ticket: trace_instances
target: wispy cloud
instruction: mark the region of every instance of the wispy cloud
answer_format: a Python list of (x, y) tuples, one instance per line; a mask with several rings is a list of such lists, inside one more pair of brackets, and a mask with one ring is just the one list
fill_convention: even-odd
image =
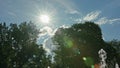
[(43, 45), (44, 50), (45, 49), (47, 53), (46, 52), (47, 57), (49, 55), (53, 56), (51, 58), (52, 64), (54, 62), (54, 58), (55, 54), (53, 51), (57, 49), (57, 48), (56, 44), (55, 46), (52, 40), (52, 37), (48, 37), (48, 38), (44, 40)]
[(43, 42), (44, 49), (46, 50), (48, 54), (51, 54), (51, 51), (55, 49), (55, 46), (53, 45), (52, 38), (56, 30), (57, 29), (54, 30), (51, 28), (47, 26), (45, 27), (43, 27), (40, 31), (39, 38), (38, 39), (38, 43), (41, 38), (42, 40), (42, 37), (44, 37)]
[(13, 12), (8, 12), (9, 15), (14, 17), (18, 16)]
[[(46, 51), (47, 52), (46, 55), (51, 55), (52, 57), (51, 58), (52, 64), (54, 61), (54, 59), (55, 55), (54, 50), (56, 50), (58, 46), (54, 43), (53, 44), (53, 39), (52, 39), (54, 35), (57, 30), (58, 29), (53, 30), (49, 27), (44, 27), (40, 30), (41, 32), (41, 33), (40, 37), (45, 37), (43, 40), (43, 47)], [(40, 39), (42, 38), (38, 38)], [(39, 41), (39, 40), (38, 39), (38, 41)]]
[(103, 17), (101, 18), (95, 22), (100, 25), (107, 24), (111, 24), (116, 22), (120, 22), (120, 18), (117, 18), (109, 19), (105, 17)]
[(89, 13), (84, 16), (83, 16), (80, 18), (74, 20), (75, 22), (80, 23), (84, 22), (85, 21), (96, 21), (94, 20), (98, 19), (99, 15), (100, 15), (101, 11), (93, 11)]
[(70, 9), (72, 10), (67, 10), (66, 13), (73, 14), (80, 14), (80, 12), (74, 9)]
[(45, 38), (43, 45), (43, 46), (48, 53), (51, 53), (54, 49), (55, 51), (56, 47), (53, 42), (51, 37), (50, 37), (46, 39)]
[(100, 19), (95, 22), (100, 25), (105, 24), (108, 22), (108, 19), (105, 17), (101, 18)]
[[(53, 56), (52, 57), (51, 61), (54, 62), (55, 53), (53, 52), (57, 49), (58, 49), (59, 46), (58, 46), (57, 42), (54, 41), (53, 43), (53, 37), (56, 32), (56, 31), (60, 31), (58, 29), (52, 30), (50, 30), (52, 29), (48, 27), (44, 27), (41, 31), (43, 32), (43, 36), (42, 34), (41, 37), (46, 35), (47, 34), (48, 34), (48, 36), (45, 40), (44, 38), (43, 44), (43, 48), (48, 52), (45, 54), (49, 55)], [(58, 28), (64, 28), (62, 29), (67, 28), (70, 26), (63, 25)], [(50, 32), (49, 33), (49, 31), (50, 31)], [(45, 33), (46, 31), (46, 34)], [(52, 35), (51, 36), (51, 34), (52, 34)]]
[(120, 23), (120, 18), (114, 18), (116, 19), (111, 19), (109, 20), (111, 24), (117, 21), (119, 21)]
[(43, 27), (40, 31), (40, 32), (39, 36), (52, 35), (53, 29), (47, 26), (45, 27)]
[(56, 2), (60, 5), (63, 7), (61, 8), (64, 8), (66, 13), (73, 14), (79, 14), (80, 13), (77, 9), (74, 3), (69, 0), (53, 0)]
[(93, 21), (97, 24), (101, 25), (106, 24), (111, 24), (116, 22), (120, 22), (120, 18), (114, 18), (110, 19), (106, 17), (100, 17), (101, 11), (95, 11), (91, 12), (87, 14), (84, 16), (82, 17), (84, 18), (79, 18), (75, 20), (76, 22), (81, 23), (85, 21)]
[[(52, 51), (56, 49), (57, 49), (57, 45), (54, 44), (52, 40), (53, 37), (57, 30), (58, 32), (58, 29), (53, 30), (53, 29), (47, 26), (45, 27), (44, 27), (39, 31), (41, 32), (38, 39), (38, 42), (40, 38), (41, 40), (41, 37), (46, 37), (42, 40), (44, 40), (43, 43), (44, 48), (47, 52), (47, 54), (52, 54)], [(62, 25), (64, 26), (60, 26), (60, 28), (68, 28), (70, 26)], [(56, 42), (56, 44), (57, 44), (57, 43)]]
[(101, 11), (94, 11), (89, 13), (82, 19), (85, 21), (92, 21), (98, 18), (99, 14), (100, 16)]

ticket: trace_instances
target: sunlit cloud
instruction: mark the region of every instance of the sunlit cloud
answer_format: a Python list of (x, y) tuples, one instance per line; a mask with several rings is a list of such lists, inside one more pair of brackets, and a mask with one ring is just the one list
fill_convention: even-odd
[(80, 12), (76, 10), (67, 10), (66, 13), (73, 14), (80, 14)]
[(95, 22), (100, 25), (107, 24), (112, 24), (116, 22), (120, 22), (120, 18), (109, 19), (105, 17), (101, 18)]
[[(56, 32), (56, 30), (57, 32), (59, 28), (58, 28), (54, 30), (52, 28), (45, 26), (47, 27), (43, 27), (40, 31), (41, 32), (39, 36), (39, 37), (43, 37), (47, 35), (47, 38), (43, 40), (45, 41), (43, 43), (45, 48), (49, 51), (49, 49), (52, 50), (56, 49), (56, 46), (51, 46), (54, 45), (52, 41), (52, 38)], [(68, 28), (70, 26), (68, 26), (62, 25), (64, 26), (60, 26), (60, 28)]]
[(51, 55), (52, 57), (51, 56), (51, 61), (54, 62), (55, 53), (54, 52), (58, 47), (58, 46), (54, 44), (56, 43), (53, 43), (52, 37), (49, 37), (45, 39), (43, 43), (43, 47), (46, 51), (47, 52), (46, 55)]
[(111, 19), (109, 20), (111, 24), (118, 21), (120, 22), (120, 18), (114, 18), (116, 19)]
[[(40, 37), (43, 37), (47, 35), (47, 38), (44, 39), (43, 44), (44, 49), (47, 51), (47, 54), (52, 54), (52, 50), (53, 51), (57, 49), (57, 45), (56, 44), (58, 43), (53, 42), (55, 43), (53, 43), (52, 39), (54, 35), (56, 32), (57, 30), (58, 32), (58, 28), (54, 30), (53, 30), (49, 27), (45, 27), (40, 30), (41, 32)], [(62, 25), (64, 26), (60, 26), (60, 28), (68, 28), (70, 26), (68, 26)]]
[(47, 51), (47, 55), (51, 55), (56, 48), (57, 48), (54, 44), (52, 40), (52, 37), (49, 37), (45, 39), (43, 43), (43, 48)]
[(100, 15), (101, 11), (93, 11), (85, 15), (80, 18), (75, 19), (74, 21), (78, 23), (81, 23), (85, 21), (95, 21), (97, 18), (98, 20), (98, 18)]
[(78, 23), (82, 23), (83, 19), (82, 18), (78, 18), (78, 19), (73, 20)]
[(102, 17), (104, 18), (101, 18), (97, 21), (95, 22), (100, 25), (105, 24), (109, 21), (108, 20), (106, 17)]
[(94, 11), (92, 12), (91, 12), (87, 14), (84, 16), (82, 17), (84, 18), (79, 18), (74, 20), (75, 22), (80, 23), (84, 22), (85, 21), (93, 21), (97, 24), (101, 25), (108, 24), (112, 24), (116, 22), (120, 22), (120, 18), (114, 18), (110, 19), (106, 17), (100, 17), (101, 11)]
[(63, 25), (61, 26), (59, 27), (61, 28), (69, 28), (71, 26)]
[(47, 26), (45, 28), (44, 26), (41, 30), (40, 28), (40, 32), (39, 36), (52, 35), (53, 29)]
[(62, 29), (67, 28), (69, 28), (69, 26), (63, 25), (61, 26), (60, 27), (55, 29), (56, 30), (53, 30), (49, 27), (45, 27), (42, 29), (41, 30), (43, 34), (41, 34), (41, 38), (42, 37), (46, 35), (48, 35), (46, 39), (44, 39), (43, 43), (43, 47), (46, 51), (47, 53), (45, 54), (49, 55), (53, 56), (52, 57), (51, 61), (52, 60), (53, 63), (54, 61), (55, 53), (53, 52), (57, 49), (58, 49), (59, 46), (58, 46), (57, 42), (54, 41), (53, 43), (53, 36), (55, 35), (56, 31), (59, 31), (59, 28), (64, 28)]
[(40, 32), (39, 37), (37, 41), (39, 44), (41, 38), (43, 41), (42, 42), (44, 50), (45, 49), (47, 57), (49, 55), (53, 56), (51, 58), (52, 63), (53, 61), (54, 63), (54, 59), (55, 53), (53, 51), (58, 48), (57, 47), (54, 43), (53, 44), (52, 38), (54, 34), (57, 30), (58, 29), (53, 30), (53, 29), (47, 26), (45, 27), (44, 27), (40, 30), (41, 34)]
[(50, 38), (45, 39), (43, 44), (43, 48), (44, 46), (45, 50), (49, 51), (47, 52), (50, 53), (54, 50), (56, 50), (57, 46), (56, 48), (56, 44), (55, 46), (52, 40), (52, 37), (48, 37)]
[(89, 13), (82, 19), (85, 21), (92, 21), (98, 18), (99, 14), (100, 16), (101, 11), (94, 11)]

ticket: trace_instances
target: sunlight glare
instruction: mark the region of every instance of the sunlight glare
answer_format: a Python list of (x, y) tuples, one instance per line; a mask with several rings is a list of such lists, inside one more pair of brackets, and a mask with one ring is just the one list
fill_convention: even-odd
[(50, 19), (48, 15), (41, 15), (40, 17), (40, 21), (44, 23), (49, 23), (50, 21)]

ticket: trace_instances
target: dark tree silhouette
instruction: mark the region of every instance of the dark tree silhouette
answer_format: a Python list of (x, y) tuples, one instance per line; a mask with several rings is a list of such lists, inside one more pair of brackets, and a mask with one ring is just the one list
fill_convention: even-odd
[(50, 66), (50, 59), (46, 57), (45, 53), (46, 53), (42, 46), (43, 45), (40, 45), (36, 44), (36, 40), (38, 36), (39, 32), (39, 31), (34, 24), (30, 22), (31, 23), (28, 23), (24, 22), (19, 25), (15, 24), (10, 24), (10, 26), (6, 26), (5, 22), (3, 25), (1, 22), (0, 27), (0, 68), (15, 68), (13, 67), (18, 68), (47, 68), (47, 66)]
[[(58, 50), (55, 50), (56, 55), (55, 59), (56, 61), (55, 68), (68, 68), (66, 67), (71, 68), (89, 68), (95, 66), (93, 65), (97, 65), (99, 66), (100, 59), (99, 58), (98, 52), (101, 48), (105, 50), (108, 54), (106, 55), (108, 55), (108, 59), (112, 59), (114, 57), (115, 53), (114, 48), (110, 46), (102, 39), (102, 35), (100, 27), (96, 24), (95, 24), (92, 22), (87, 22), (83, 23), (75, 24), (68, 28), (60, 28), (57, 30), (53, 39), (53, 41), (57, 42), (58, 48)], [(109, 56), (112, 55), (114, 56)]]
[[(118, 64), (120, 68), (120, 60), (119, 62), (120, 58), (120, 41), (114, 39), (111, 41), (107, 43), (116, 49), (116, 54), (113, 55), (115, 55), (115, 59), (113, 61), (118, 63)], [(111, 56), (113, 56), (112, 54)]]
[(59, 28), (56, 32), (53, 38), (53, 41), (58, 48), (58, 49), (54, 51), (56, 54), (55, 59), (55, 63), (51, 64), (50, 57), (46, 57), (46, 52), (43, 48), (42, 44), (40, 45), (36, 44), (37, 36), (38, 38), (39, 31), (34, 24), (30, 22), (31, 23), (24, 22), (19, 25), (17, 24), (10, 24), (10, 26), (6, 26), (6, 23), (0, 23), (0, 68), (46, 68), (49, 66), (52, 68), (86, 68), (95, 67), (99, 66), (100, 59), (98, 53), (98, 52), (100, 49), (104, 49), (107, 53), (107, 57), (106, 61), (109, 68), (115, 68), (115, 63), (117, 62), (120, 66), (120, 61), (119, 63), (120, 57), (119, 48), (120, 42), (113, 41), (109, 42), (105, 42), (102, 38), (102, 35), (100, 27), (92, 22), (88, 22), (76, 24), (73, 24), (71, 27), (67, 28)]

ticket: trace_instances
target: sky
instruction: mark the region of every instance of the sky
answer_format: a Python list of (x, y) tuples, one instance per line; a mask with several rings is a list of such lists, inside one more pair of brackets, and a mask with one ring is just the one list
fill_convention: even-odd
[[(40, 38), (43, 39), (45, 39), (41, 36), (44, 36), (46, 34), (48, 35), (44, 37), (49, 37), (56, 29), (62, 26), (63, 27), (67, 27), (73, 25), (71, 24), (80, 23), (86, 21), (92, 21), (99, 25), (102, 30), (103, 38), (105, 41), (109, 41), (115, 39), (116, 39), (120, 40), (120, 4), (120, 0), (0, 0), (0, 22), (5, 22), (8, 24), (12, 23), (16, 23), (18, 24), (25, 21), (29, 22), (30, 21), (34, 22), (37, 26), (38, 27), (42, 28), (41, 29), (40, 31), (43, 31), (43, 29), (46, 33), (40, 35)], [(40, 15), (42, 15), (44, 14), (48, 15), (50, 19), (49, 23), (42, 23), (40, 20)]]

